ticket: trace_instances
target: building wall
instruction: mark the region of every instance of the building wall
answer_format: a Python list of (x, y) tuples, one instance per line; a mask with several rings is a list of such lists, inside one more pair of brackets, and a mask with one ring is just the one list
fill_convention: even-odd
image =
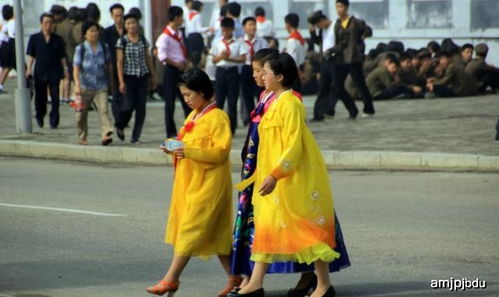
[[(458, 44), (469, 43), (476, 44), (485, 41), (491, 49), (488, 61), (499, 66), (499, 0), (351, 0), (351, 13), (367, 21), (374, 29), (374, 36), (366, 41), (368, 49), (375, 47), (377, 43), (393, 40), (402, 40), (407, 47), (419, 48), (425, 46), (429, 41), (434, 40), (440, 41), (444, 38), (453, 38)], [(283, 18), (289, 12), (294, 12), (300, 15), (302, 32), (308, 36), (306, 19), (309, 14), (316, 10), (321, 9), (335, 19), (336, 14), (333, 0), (239, 0), (243, 8), (242, 17), (250, 15), (257, 6), (261, 6), (266, 9), (268, 17), (273, 20), (279, 37), (284, 39), (287, 34), (284, 29)], [(208, 25), (216, 0), (205, 0), (204, 21)], [(183, 0), (173, 0), (172, 4), (183, 6)]]

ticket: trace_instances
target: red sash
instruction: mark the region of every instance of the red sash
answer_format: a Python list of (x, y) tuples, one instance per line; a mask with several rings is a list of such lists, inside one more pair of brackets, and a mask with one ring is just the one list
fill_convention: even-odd
[(298, 40), (301, 44), (302, 46), (305, 45), (305, 41), (303, 37), (302, 36), (299, 31), (295, 31), (293, 32), (289, 35), (288, 39), (294, 39)]
[(182, 38), (175, 32), (172, 32), (168, 26), (164, 29), (163, 33), (164, 33), (172, 38), (177, 41), (180, 45), (181, 46), (184, 58), (187, 58), (187, 49), (183, 42)]
[(246, 40), (245, 39), (245, 43), (249, 46), (250, 50), (249, 51), (250, 57), (253, 57), (255, 53), (254, 48), (254, 43), (252, 41)]
[(222, 40), (223, 44), (224, 43), (226, 50), (228, 56), (230, 57), (231, 54), (230, 45), (234, 40), (232, 38), (230, 41), (226, 41), (223, 37)]

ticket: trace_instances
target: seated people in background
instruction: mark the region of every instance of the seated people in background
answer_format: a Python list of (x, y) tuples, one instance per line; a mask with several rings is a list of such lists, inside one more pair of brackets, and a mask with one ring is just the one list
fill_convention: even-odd
[(427, 90), (438, 97), (447, 97), (470, 96), (477, 94), (477, 86), (475, 81), (470, 75), (465, 72), (463, 67), (455, 60), (450, 52), (444, 51), (440, 53), (439, 60), (439, 66), (443, 72), (441, 77), (437, 78), (429, 78), (427, 81)]
[(494, 91), (499, 90), (499, 68), (489, 65), (485, 61), (489, 50), (487, 44), (481, 43), (476, 46), (475, 50), (476, 58), (470, 61), (466, 67), (466, 72), (470, 75), (477, 81), (478, 85), (478, 91), (481, 93), (485, 92), (489, 86)]
[(466, 43), (468, 44), (464, 44), (461, 48), (461, 50), (460, 52), (461, 58), (465, 65), (466, 65), (471, 61), (473, 56), (474, 47), (472, 44)]
[(416, 85), (418, 80), (416, 68), (412, 65), (412, 57), (407, 53), (402, 53), (400, 56), (400, 68), (398, 74), (399, 77), (401, 82), (408, 85)]
[(384, 64), (377, 68), (367, 76), (366, 81), (369, 91), (373, 97), (374, 100), (378, 100), (398, 98), (409, 98), (421, 94), (422, 90), (420, 87), (412, 86), (412, 87), (400, 82), (397, 75), (400, 65), (399, 59), (395, 55), (391, 54), (385, 57)]
[(432, 61), (431, 54), (428, 50), (425, 49), (420, 51), (417, 57), (419, 58), (419, 66), (417, 69), (418, 85), (425, 87), (428, 79), (432, 77), (435, 77), (433, 59)]

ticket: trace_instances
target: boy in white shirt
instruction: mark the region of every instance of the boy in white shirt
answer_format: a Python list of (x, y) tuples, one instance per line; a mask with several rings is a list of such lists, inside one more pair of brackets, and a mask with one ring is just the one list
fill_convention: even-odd
[[(290, 35), (289, 35), (284, 51), (292, 56), (298, 68), (300, 73), (303, 69), (303, 64), (305, 63), (305, 59), (307, 51), (307, 44), (298, 29), (299, 25), (299, 17), (296, 13), (291, 13), (285, 16), (285, 25), (286, 29)], [(301, 91), (301, 84), (299, 78), (293, 87), (293, 89), (299, 92)]]
[(246, 109), (246, 112), (242, 115), (243, 123), (247, 124), (249, 119), (249, 115), (255, 107), (255, 100), (258, 100), (259, 94), (260, 93), (253, 77), (252, 60), (255, 53), (264, 48), (268, 48), (268, 43), (264, 38), (256, 36), (257, 28), (257, 20), (253, 17), (248, 17), (244, 19), (242, 23), (245, 34), (243, 41), (247, 51), (246, 60), (245, 65), (242, 66), (241, 73), (241, 85), (242, 95)]
[(215, 86), (216, 94), (216, 99), (218, 107), (222, 109), (224, 108), (226, 98), (228, 98), (229, 113), (228, 113), (231, 124), (231, 128), (233, 135), (237, 127), (237, 104), (239, 93), (239, 80), (240, 82), (239, 68), (246, 60), (247, 49), (242, 41), (234, 38), (235, 23), (233, 19), (226, 17), (221, 22), (221, 29), (222, 37), (215, 41), (211, 50), (212, 59), (216, 66), (216, 82)]
[(255, 10), (255, 16), (257, 24), (256, 27), (257, 27), (257, 31), (256, 35), (259, 37), (275, 37), (274, 27), (272, 21), (268, 19), (266, 19), (266, 13), (263, 7), (257, 7)]

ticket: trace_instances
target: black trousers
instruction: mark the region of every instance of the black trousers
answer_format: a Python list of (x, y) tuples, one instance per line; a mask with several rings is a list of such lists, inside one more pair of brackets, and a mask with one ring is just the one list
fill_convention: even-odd
[(175, 104), (175, 100), (177, 97), (180, 98), (181, 102), (184, 112), (184, 116), (187, 117), (192, 110), (188, 106), (183, 99), (178, 86), (179, 80), (182, 74), (182, 72), (176, 68), (170, 65), (166, 65), (164, 69), (163, 81), (164, 95), (165, 107), (164, 111), (165, 119), (166, 138), (172, 138), (177, 136), (177, 130), (174, 119)]
[[(318, 94), (314, 106), (314, 112), (313, 116), (315, 120), (320, 120), (324, 119), (324, 115), (328, 112), (335, 109), (333, 105), (335, 101), (334, 99), (335, 81), (335, 68), (333, 59), (327, 59), (329, 60), (324, 60), (321, 64), (319, 86)], [(351, 114), (349, 108), (349, 113)]]
[(455, 97), (457, 96), (455, 92), (450, 88), (443, 85), (434, 85), (433, 90), (433, 92), (436, 96), (441, 97)]
[(353, 100), (348, 94), (345, 88), (345, 82), (349, 73), (351, 75), (356, 88), (360, 96), (363, 101), (364, 105), (363, 111), (367, 114), (375, 114), (372, 98), (366, 85), (363, 73), (362, 63), (357, 63), (353, 64), (336, 64), (335, 68), (336, 84), (334, 100), (335, 100), (334, 104), (335, 106), (337, 100), (341, 99), (348, 110), (350, 114), (350, 116), (354, 117), (357, 115), (358, 111)]
[(412, 96), (412, 93), (408, 86), (403, 84), (399, 84), (382, 90), (381, 94), (374, 97), (375, 100), (383, 100), (390, 99), (398, 97), (402, 95), (405, 95), (407, 99), (408, 98)]
[(251, 65), (244, 65), (241, 70), (241, 74), (240, 78), (242, 95), (245, 107), (245, 113), (243, 116), (243, 121), (248, 121), (250, 113), (255, 109), (255, 103), (258, 99), (259, 93), (260, 88), (258, 88), (253, 77), (253, 71)]
[(35, 75), (34, 79), (35, 91), (35, 106), (36, 118), (39, 123), (43, 123), (44, 118), (47, 112), (47, 103), (48, 99), (47, 88), (51, 89), (50, 90), (51, 102), (52, 108), (49, 116), (50, 120), (50, 124), (51, 128), (58, 128), (60, 116), (59, 111), (60, 100), (59, 93), (59, 86), (60, 80), (46, 81), (48, 80), (40, 80)]
[(228, 68), (220, 67), (216, 67), (216, 99), (217, 105), (220, 109), (224, 109), (226, 99), (228, 99), (228, 105), (229, 111), (228, 113), (230, 121), (232, 134), (233, 132), (233, 135), (237, 128), (237, 104), (239, 93), (240, 76), (238, 71), (238, 67), (237, 66), (233, 67), (226, 67)]
[(126, 88), (126, 92), (123, 97), (121, 113), (119, 117), (119, 121), (116, 125), (118, 129), (124, 129), (128, 124), (135, 110), (135, 121), (131, 139), (133, 141), (139, 140), (146, 116), (146, 106), (148, 86), (148, 81), (149, 77), (147, 76), (138, 77), (125, 75), (124, 77)]

